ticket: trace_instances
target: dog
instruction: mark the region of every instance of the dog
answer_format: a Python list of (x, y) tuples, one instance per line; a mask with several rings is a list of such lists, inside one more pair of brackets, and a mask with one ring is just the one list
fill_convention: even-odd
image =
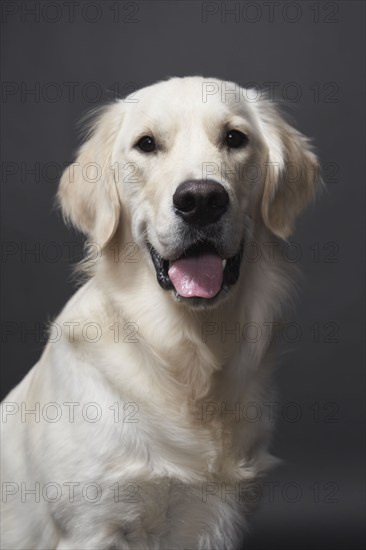
[[(271, 423), (260, 413), (254, 423), (247, 410), (263, 412), (272, 395), (273, 339), (265, 334), (265, 326), (281, 319), (293, 286), (293, 276), (280, 248), (293, 231), (296, 218), (315, 195), (318, 187), (318, 161), (308, 140), (288, 122), (273, 102), (233, 83), (199, 77), (175, 77), (144, 88), (99, 110), (73, 164), (61, 176), (58, 198), (65, 219), (86, 235), (89, 245), (83, 268), (88, 277), (50, 327), (49, 341), (39, 361), (2, 403), (3, 549), (239, 550), (246, 532), (251, 508), (245, 489), (263, 476), (276, 460), (270, 455)], [(271, 242), (271, 254), (264, 254)]]

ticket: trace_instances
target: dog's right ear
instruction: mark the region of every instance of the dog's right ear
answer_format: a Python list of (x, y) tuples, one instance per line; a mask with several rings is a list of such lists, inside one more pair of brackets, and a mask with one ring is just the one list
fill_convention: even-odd
[(61, 178), (57, 197), (65, 218), (87, 235), (88, 239), (103, 247), (109, 242), (118, 227), (120, 215), (120, 205), (115, 178), (115, 171), (112, 166), (112, 150), (123, 119), (121, 103), (111, 105), (102, 109), (93, 125), (86, 142), (81, 146), (76, 159), (64, 172)]

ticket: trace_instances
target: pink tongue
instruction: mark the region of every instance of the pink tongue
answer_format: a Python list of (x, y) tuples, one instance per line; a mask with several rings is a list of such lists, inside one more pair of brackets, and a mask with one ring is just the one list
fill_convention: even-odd
[(214, 254), (203, 254), (198, 256), (179, 259), (173, 262), (168, 272), (170, 278), (177, 292), (183, 297), (193, 297), (212, 298), (220, 291), (223, 279), (223, 272), (222, 261), (220, 257)]

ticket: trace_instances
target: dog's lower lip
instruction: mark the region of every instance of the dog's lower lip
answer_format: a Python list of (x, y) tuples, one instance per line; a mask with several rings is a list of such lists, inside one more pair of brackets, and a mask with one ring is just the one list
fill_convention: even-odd
[[(147, 246), (151, 256), (153, 264), (155, 268), (158, 284), (165, 290), (174, 290), (177, 297), (186, 301), (194, 300), (197, 298), (183, 298), (176, 290), (168, 274), (169, 268), (172, 262), (184, 257), (189, 253), (191, 249), (188, 249), (175, 260), (164, 259), (148, 241)], [(229, 258), (222, 260), (224, 278), (221, 289), (219, 293), (220, 294), (223, 288), (226, 288), (236, 283), (240, 273), (240, 268), (244, 243), (242, 243), (237, 253)], [(206, 250), (214, 251), (217, 253), (215, 248), (212, 244), (202, 243), (201, 247), (206, 247)], [(217, 297), (217, 296), (211, 299), (205, 298), (201, 299), (207, 302), (213, 300)], [(196, 248), (195, 254), (199, 249), (199, 244)]]
[(154, 265), (158, 281), (160, 285), (163, 289), (169, 290), (174, 289), (173, 285), (168, 274), (169, 264), (169, 260), (163, 259), (149, 242), (146, 242)]

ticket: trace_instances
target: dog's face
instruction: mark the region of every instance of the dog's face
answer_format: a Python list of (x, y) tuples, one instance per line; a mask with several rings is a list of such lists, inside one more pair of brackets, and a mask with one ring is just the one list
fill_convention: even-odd
[(198, 299), (211, 300), (229, 288), (238, 278), (247, 217), (251, 210), (250, 200), (256, 189), (241, 173), (249, 162), (259, 164), (264, 149), (254, 117), (249, 110), (221, 101), (221, 94), (209, 95), (205, 97), (201, 79), (174, 80), (142, 90), (133, 97), (139, 101), (129, 105), (116, 144), (116, 160), (119, 155), (134, 171), (134, 175), (120, 187), (121, 200), (127, 201), (129, 210), (133, 213), (133, 235), (136, 240), (143, 234), (157, 272), (159, 284), (164, 288), (174, 290), (177, 297), (198, 304)]
[(61, 182), (59, 195), (66, 215), (93, 240), (105, 247), (121, 223), (121, 204), (129, 214), (130, 229), (134, 240), (149, 251), (151, 264), (155, 269), (158, 283), (177, 299), (193, 306), (216, 304), (236, 282), (239, 276), (244, 243), (255, 224), (264, 224), (276, 235), (285, 238), (291, 233), (294, 218), (313, 195), (316, 181), (316, 159), (309, 149), (306, 139), (284, 121), (269, 102), (252, 100), (249, 92), (229, 83), (195, 77), (173, 79), (142, 89), (125, 100), (111, 106), (102, 113), (89, 140), (83, 146), (73, 169), (66, 171)]

